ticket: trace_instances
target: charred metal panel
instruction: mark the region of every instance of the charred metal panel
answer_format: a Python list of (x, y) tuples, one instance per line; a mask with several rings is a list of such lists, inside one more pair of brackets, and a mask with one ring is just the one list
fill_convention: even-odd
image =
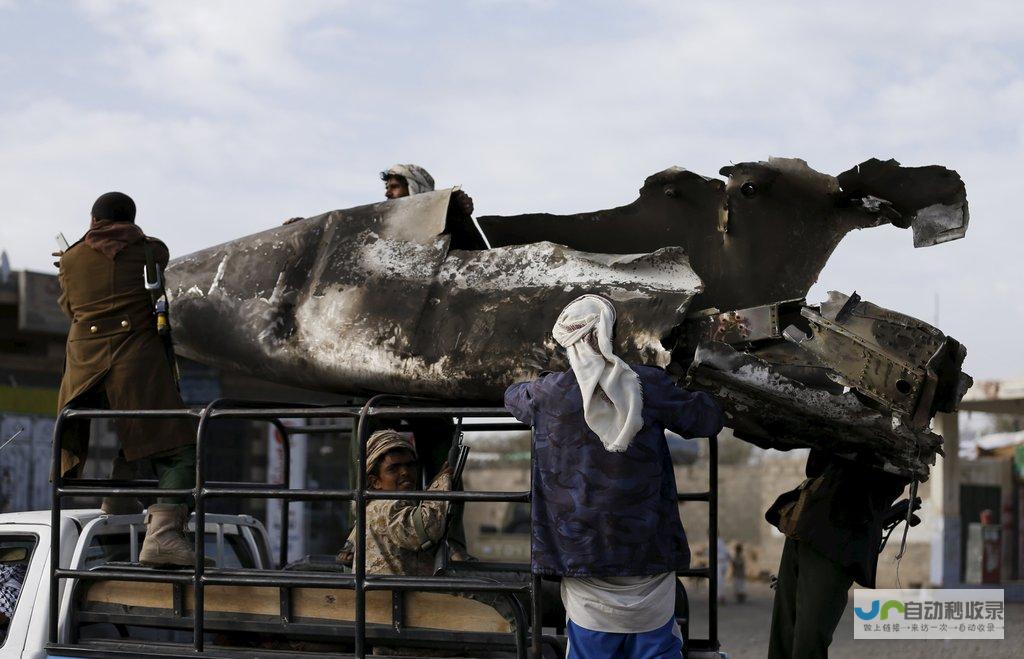
[(957, 172), (939, 167), (902, 168), (896, 161), (868, 161), (836, 177), (817, 172), (798, 159), (771, 158), (768, 162), (746, 162), (721, 169), (728, 181), (707, 178), (681, 168), (670, 168), (647, 178), (635, 202), (615, 209), (569, 215), (534, 214), (477, 218), (492, 246), (551, 241), (584, 251), (600, 253), (645, 253), (670, 245), (684, 246), (694, 269), (706, 286), (694, 307), (729, 311), (805, 297), (838, 243), (851, 230), (890, 223), (905, 228), (913, 225), (915, 246), (925, 246), (964, 236), (968, 219), (966, 192)]
[(689, 385), (712, 393), (726, 411), (727, 423), (739, 437), (763, 447), (786, 449), (812, 447), (842, 455), (857, 454), (861, 459), (874, 460), (878, 467), (916, 479), (927, 480), (929, 467), (942, 447), (941, 437), (927, 430), (914, 430), (890, 413), (881, 412), (864, 404), (855, 392), (836, 393), (806, 385), (783, 375), (764, 361), (719, 342), (707, 342), (699, 347), (689, 374)]
[(441, 191), (320, 215), (176, 259), (166, 273), (174, 314), (176, 346), (180, 354), (198, 361), (290, 384), (345, 393), (392, 392), (474, 400), (499, 400), (508, 383), (537, 375), (541, 369), (565, 367), (549, 332), (562, 306), (583, 292), (601, 293), (614, 301), (620, 315), (615, 341), (624, 358), (637, 362), (666, 365), (670, 356), (660, 340), (683, 320), (689, 302), (702, 288), (682, 248), (671, 247), (640, 255), (588, 254), (547, 242), (482, 251), (449, 251), (444, 229), (450, 191)]
[(895, 214), (892, 224), (905, 228), (912, 225), (915, 247), (930, 246), (964, 237), (968, 226), (969, 214), (964, 183), (956, 172), (940, 166), (932, 166), (909, 168), (903, 167), (895, 160), (884, 161), (871, 159), (841, 174), (837, 178), (845, 194), (854, 199), (874, 200), (888, 205), (887, 215)]
[(937, 409), (955, 408), (961, 395), (956, 397), (961, 378), (970, 378), (959, 371), (967, 352), (960, 344), (924, 322), (861, 300), (856, 294), (849, 296), (832, 291), (819, 310), (804, 307), (802, 314), (810, 323), (810, 337), (792, 327), (787, 329), (786, 337), (814, 355), (833, 370), (833, 379), (840, 384), (857, 390), (884, 408), (902, 416), (907, 424), (918, 430), (927, 428)]

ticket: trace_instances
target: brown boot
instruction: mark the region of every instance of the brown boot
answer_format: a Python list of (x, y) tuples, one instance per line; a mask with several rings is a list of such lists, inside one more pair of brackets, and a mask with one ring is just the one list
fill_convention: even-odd
[(188, 507), (184, 504), (154, 504), (149, 506), (146, 518), (147, 532), (138, 558), (141, 564), (152, 567), (179, 566), (192, 567), (195, 563), (195, 554), (192, 547), (184, 532), (188, 517)]

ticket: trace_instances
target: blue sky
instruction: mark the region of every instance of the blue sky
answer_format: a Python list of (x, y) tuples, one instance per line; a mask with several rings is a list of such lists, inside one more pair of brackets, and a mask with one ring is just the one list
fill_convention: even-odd
[(427, 166), (440, 185), (460, 184), (473, 195), (479, 214), (586, 211), (629, 203), (647, 175), (674, 164), (711, 176), (724, 164), (782, 156), (802, 157), (818, 170), (836, 174), (870, 157), (895, 158), (907, 165), (942, 164), (958, 170), (966, 181), (973, 219), (966, 240), (914, 251), (910, 232), (885, 227), (848, 236), (808, 298), (821, 301), (829, 289), (860, 292), (865, 299), (932, 321), (938, 296), (940, 328), (967, 343), (969, 371), (981, 378), (1024, 376), (1024, 343), (1016, 338), (1024, 324), (1019, 253), (1024, 234), (1018, 214), (1024, 131), (1023, 14), (1010, 2), (935, 3), (545, 2), (480, 1), (474, 2), (144, 2), (95, 0), (77, 3), (0, 1), (0, 248), (8, 251), (13, 267), (48, 271), (54, 233), (80, 236), (97, 193), (123, 189), (138, 201), (140, 225), (181, 254), (272, 226), (285, 218), (366, 203), (382, 195), (377, 172), (396, 161)]

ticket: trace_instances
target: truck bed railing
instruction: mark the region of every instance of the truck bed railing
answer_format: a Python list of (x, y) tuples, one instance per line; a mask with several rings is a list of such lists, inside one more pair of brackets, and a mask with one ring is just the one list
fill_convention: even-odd
[[(193, 587), (192, 620), (193, 652), (204, 653), (206, 619), (204, 588), (209, 585), (281, 587), (281, 621), (287, 625), (290, 615), (290, 587), (352, 589), (354, 593), (353, 643), (356, 657), (365, 658), (367, 646), (366, 592), (389, 589), (397, 599), (406, 591), (455, 593), (459, 592), (492, 593), (508, 600), (515, 622), (513, 631), (518, 658), (540, 657), (544, 638), (540, 604), (541, 577), (533, 574), (526, 583), (500, 583), (464, 577), (367, 575), (365, 561), (366, 504), (374, 500), (437, 500), (441, 501), (531, 503), (531, 492), (459, 491), (386, 492), (366, 489), (366, 444), (372, 419), (431, 417), (457, 418), (462, 431), (501, 431), (530, 429), (511, 419), (504, 408), (443, 403), (405, 396), (378, 395), (359, 406), (302, 406), (272, 402), (217, 399), (204, 407), (172, 410), (109, 410), (64, 408), (54, 425), (52, 508), (49, 644), (56, 648), (61, 641), (59, 624), (61, 579), (161, 582)], [(132, 568), (82, 570), (59, 567), (61, 499), (78, 496), (178, 496), (190, 498), (195, 505), (196, 562), (191, 571)], [(66, 421), (104, 418), (197, 419), (195, 488), (187, 489), (159, 489), (153, 481), (114, 481), (107, 479), (64, 479), (61, 474), (61, 438)], [(208, 569), (205, 564), (205, 543), (201, 541), (206, 523), (206, 501), (215, 498), (282, 499), (278, 570)], [(292, 501), (355, 501), (356, 542), (353, 573), (284, 572), (288, 554), (288, 504)], [(264, 420), (276, 427), (284, 442), (282, 483), (207, 482), (205, 449), (212, 421), (218, 419)], [(350, 432), (357, 451), (354, 489), (290, 489), (290, 435)], [(680, 501), (709, 503), (709, 567), (680, 571), (678, 575), (709, 579), (709, 638), (688, 640), (687, 652), (715, 652), (719, 649), (717, 617), (717, 440), (709, 438), (710, 490), (677, 494)], [(352, 425), (285, 425), (282, 419), (349, 419)], [(524, 609), (515, 595), (529, 595), (533, 617), (528, 626)], [(510, 419), (462, 426), (461, 420), (469, 418)], [(530, 630), (529, 649), (526, 642), (527, 626)]]

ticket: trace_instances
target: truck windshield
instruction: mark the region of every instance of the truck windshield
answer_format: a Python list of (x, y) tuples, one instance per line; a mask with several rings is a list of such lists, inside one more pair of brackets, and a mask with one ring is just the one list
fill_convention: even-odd
[(32, 554), (37, 542), (37, 537), (29, 535), (2, 535), (0, 539), (0, 648), (6, 643), (7, 632), (10, 622), (13, 617), (21, 595), (25, 578)]

